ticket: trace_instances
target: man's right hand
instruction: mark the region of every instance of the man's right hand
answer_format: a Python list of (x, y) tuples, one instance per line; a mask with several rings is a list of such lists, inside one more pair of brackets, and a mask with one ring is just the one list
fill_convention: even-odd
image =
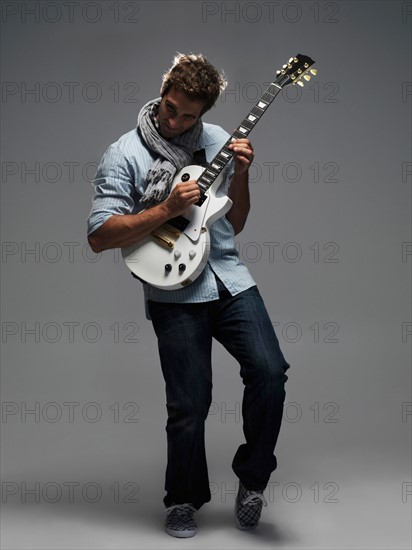
[(162, 204), (170, 213), (172, 217), (178, 216), (182, 214), (191, 206), (200, 200), (200, 188), (195, 180), (190, 180), (190, 181), (178, 183), (173, 189), (169, 196)]

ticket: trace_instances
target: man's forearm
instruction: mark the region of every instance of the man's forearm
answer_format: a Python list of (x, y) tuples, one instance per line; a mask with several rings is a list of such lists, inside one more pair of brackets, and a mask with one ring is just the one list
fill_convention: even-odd
[(108, 249), (125, 247), (133, 244), (144, 237), (171, 218), (169, 212), (161, 204), (149, 209), (136, 214), (117, 215), (113, 215), (108, 219), (95, 231), (89, 235), (88, 241), (93, 251), (98, 253)]
[(226, 215), (227, 218), (232, 225), (236, 234), (240, 233), (244, 227), (249, 213), (250, 207), (249, 179), (247, 171), (238, 176), (233, 176), (231, 182), (228, 194), (229, 198), (233, 201), (233, 205)]

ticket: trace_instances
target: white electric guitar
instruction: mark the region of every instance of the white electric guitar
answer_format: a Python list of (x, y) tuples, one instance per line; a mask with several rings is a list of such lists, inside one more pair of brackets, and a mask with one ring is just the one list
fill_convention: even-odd
[(205, 267), (210, 251), (210, 227), (218, 219), (227, 213), (233, 202), (226, 196), (217, 197), (217, 191), (222, 182), (222, 172), (232, 158), (234, 154), (228, 147), (232, 140), (246, 137), (251, 131), (277, 95), (286, 85), (295, 84), (303, 85), (302, 78), (308, 81), (311, 77), (308, 73), (316, 74), (316, 70), (311, 68), (315, 61), (306, 56), (299, 54), (277, 71), (277, 77), (268, 87), (260, 99), (207, 167), (192, 165), (185, 167), (176, 174), (171, 189), (178, 183), (196, 179), (201, 191), (201, 199), (182, 215), (170, 220), (147, 236), (130, 246), (122, 248), (122, 255), (126, 264), (135, 276), (143, 281), (163, 290), (174, 290), (187, 286), (197, 279)]

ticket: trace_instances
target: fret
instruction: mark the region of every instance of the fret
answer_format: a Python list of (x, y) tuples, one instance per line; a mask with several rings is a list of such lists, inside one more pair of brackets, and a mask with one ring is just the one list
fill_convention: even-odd
[(271, 92), (271, 88), (270, 86), (265, 90), (263, 95), (265, 96), (269, 96), (269, 99), (275, 97), (273, 96), (277, 95)]
[[(246, 119), (242, 122), (241, 127), (245, 127), (249, 132), (253, 127), (254, 125)], [(240, 126), (239, 129), (240, 131)]]
[(261, 100), (263, 100), (268, 106), (271, 102), (273, 98), (273, 97), (269, 95), (271, 94), (267, 94), (266, 91), (262, 96)]
[(277, 95), (277, 91), (278, 91), (276, 87), (272, 85), (271, 83), (265, 91), (264, 94), (271, 96), (273, 98)]
[(217, 154), (219, 154), (225, 158), (225, 160), (229, 160), (233, 154), (233, 152), (231, 150), (227, 149), (226, 150), (225, 147)]
[(219, 159), (217, 154), (217, 156), (213, 159), (212, 164), (213, 167), (217, 166), (215, 167), (219, 170), (220, 170), (225, 167), (226, 163), (225, 159)]
[(205, 170), (205, 171), (207, 175), (212, 177), (212, 179), (215, 179), (219, 174), (219, 172), (215, 173), (214, 169), (213, 171), (210, 167)]
[(221, 171), (226, 165), (226, 161), (225, 159), (221, 159), (217, 158), (217, 154), (214, 160), (218, 163), (218, 166), (219, 164)]
[(268, 88), (267, 91), (269, 93), (274, 97), (272, 98), (276, 97), (277, 93), (279, 93), (279, 89), (278, 86), (277, 86), (272, 83), (271, 83)]
[(198, 181), (205, 182), (207, 189), (213, 182), (214, 181), (209, 178), (208, 178), (203, 174), (202, 174), (199, 179)]
[(261, 99), (265, 101), (268, 105), (273, 101), (274, 97), (274, 96), (266, 92), (265, 92), (262, 97)]
[(233, 133), (233, 137), (236, 139), (242, 139), (244, 136), (244, 134), (243, 134), (237, 130)]
[(256, 106), (251, 110), (251, 114), (255, 115), (258, 119), (260, 118), (262, 113), (258, 111), (260, 111)]

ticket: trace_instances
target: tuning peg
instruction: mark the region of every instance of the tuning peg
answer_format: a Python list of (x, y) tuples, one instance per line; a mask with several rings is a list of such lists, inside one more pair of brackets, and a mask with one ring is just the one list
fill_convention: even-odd
[(281, 70), (277, 70), (276, 73), (276, 74), (280, 74), (281, 72)]
[(317, 73), (317, 69), (310, 69), (310, 73), (313, 75), (316, 75)]
[(293, 62), (294, 60), (295, 59), (291, 57), (288, 61), (289, 64)]
[(281, 67), (284, 69), (288, 68), (287, 67), (287, 64), (285, 64)]
[(311, 76), (306, 74), (302, 77), (307, 81), (309, 81), (311, 78)]
[(298, 83), (297, 84), (302, 87), (304, 87), (304, 83), (300, 80), (296, 82)]

